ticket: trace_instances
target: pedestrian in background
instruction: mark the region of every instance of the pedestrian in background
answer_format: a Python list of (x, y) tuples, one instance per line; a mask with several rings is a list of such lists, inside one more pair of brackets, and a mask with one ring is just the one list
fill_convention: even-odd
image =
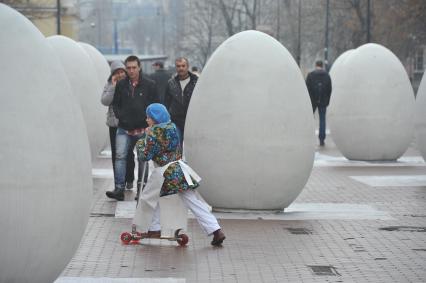
[(198, 67), (194, 66), (191, 68), (191, 72), (199, 77), (200, 75), (200, 73)]
[(306, 83), (310, 97), (313, 110), (314, 114), (318, 107), (319, 121), (319, 138), (320, 146), (325, 146), (326, 130), (326, 110), (329, 103), (332, 90), (332, 86), (331, 79), (327, 71), (323, 67), (323, 62), (319, 59), (315, 64), (315, 70), (309, 73), (306, 79)]
[(160, 61), (156, 61), (153, 65), (155, 72), (150, 75), (150, 78), (156, 83), (157, 91), (159, 99), (159, 102), (164, 104), (165, 93), (167, 87), (168, 81), (171, 77), (170, 73), (164, 69), (164, 63)]
[(198, 79), (198, 76), (189, 71), (189, 63), (187, 58), (180, 57), (175, 60), (175, 65), (177, 74), (170, 79), (169, 79), (165, 97), (164, 105), (165, 105), (169, 113), (170, 113), (172, 122), (176, 124), (180, 133), (180, 140), (183, 145), (185, 122), (188, 108), (192, 94)]
[[(112, 108), (112, 103), (117, 82), (125, 78), (126, 76), (125, 66), (120, 60), (116, 60), (111, 63), (111, 74), (108, 79), (103, 91), (101, 98), (101, 103), (108, 107), (106, 123), (109, 128), (109, 133), (111, 149), (111, 156), (114, 175), (115, 176), (116, 145), (115, 141), (118, 124), (118, 119), (116, 118)], [(126, 175), (125, 179), (126, 185), (126, 189), (133, 189), (134, 173), (134, 166), (135, 168), (134, 155), (133, 150), (129, 150), (128, 155), (126, 166)]]

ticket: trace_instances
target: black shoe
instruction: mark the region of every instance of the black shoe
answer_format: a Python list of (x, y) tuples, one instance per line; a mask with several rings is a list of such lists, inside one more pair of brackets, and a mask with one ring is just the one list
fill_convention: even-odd
[(325, 146), (325, 144), (324, 140), (320, 140), (320, 146)]
[(106, 196), (110, 198), (115, 199), (118, 201), (123, 201), (124, 199), (124, 194), (123, 189), (117, 189), (117, 188), (113, 191), (108, 191), (106, 192)]
[(126, 182), (125, 189), (128, 190), (132, 190), (133, 188), (133, 181), (131, 182)]
[(220, 246), (226, 238), (224, 233), (223, 233), (220, 228), (213, 233), (214, 236), (213, 239), (211, 243), (211, 245), (216, 246)]

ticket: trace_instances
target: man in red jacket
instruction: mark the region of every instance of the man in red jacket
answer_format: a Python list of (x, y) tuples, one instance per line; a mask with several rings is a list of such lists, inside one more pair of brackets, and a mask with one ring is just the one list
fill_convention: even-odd
[[(142, 76), (139, 58), (135, 56), (129, 56), (125, 61), (127, 74), (126, 78), (117, 83), (112, 104), (114, 113), (119, 121), (116, 136), (116, 151), (115, 174), (114, 180), (116, 188), (112, 191), (107, 191), (106, 195), (110, 198), (120, 201), (124, 200), (124, 195), (127, 155), (129, 148), (133, 149), (137, 141), (142, 135), (146, 127), (148, 127), (146, 120), (146, 109), (149, 105), (158, 101), (158, 99), (155, 82)], [(148, 165), (145, 163), (139, 163), (139, 170), (144, 172), (143, 167)]]

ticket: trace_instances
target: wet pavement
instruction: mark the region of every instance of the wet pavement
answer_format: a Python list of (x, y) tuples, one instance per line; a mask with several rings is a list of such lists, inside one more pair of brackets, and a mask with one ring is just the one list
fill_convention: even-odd
[(194, 219), (190, 217), (187, 233), (190, 239), (187, 247), (180, 247), (174, 242), (155, 239), (142, 240), (141, 245), (123, 245), (119, 239), (121, 232), (130, 230), (131, 217), (134, 212), (134, 191), (126, 191), (126, 201), (117, 206), (117, 202), (105, 198), (105, 191), (113, 189), (111, 161), (108, 157), (99, 158), (94, 165), (94, 196), (90, 219), (80, 247), (56, 283), (87, 282), (130, 282), (134, 283), (157, 282), (383, 282), (426, 282), (426, 165), (413, 144), (398, 162), (370, 162), (348, 161), (339, 152), (329, 137), (324, 148), (318, 147), (313, 170), (305, 188), (292, 205), (284, 212), (267, 212), (227, 211), (215, 212), (227, 236), (222, 247), (215, 248), (210, 245), (210, 237), (205, 236)]

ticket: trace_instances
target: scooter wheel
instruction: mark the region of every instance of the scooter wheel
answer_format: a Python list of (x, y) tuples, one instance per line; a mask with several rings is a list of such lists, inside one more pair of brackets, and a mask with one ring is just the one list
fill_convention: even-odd
[(128, 244), (132, 241), (132, 236), (131, 234), (127, 232), (123, 232), (120, 237), (122, 242), (127, 245)]
[(132, 239), (130, 243), (131, 244), (138, 244), (142, 238), (142, 234), (139, 232), (135, 232), (135, 234), (133, 234)]
[(189, 239), (189, 237), (185, 234), (180, 234), (179, 236), (178, 234), (177, 242), (180, 246), (184, 246), (188, 243)]

